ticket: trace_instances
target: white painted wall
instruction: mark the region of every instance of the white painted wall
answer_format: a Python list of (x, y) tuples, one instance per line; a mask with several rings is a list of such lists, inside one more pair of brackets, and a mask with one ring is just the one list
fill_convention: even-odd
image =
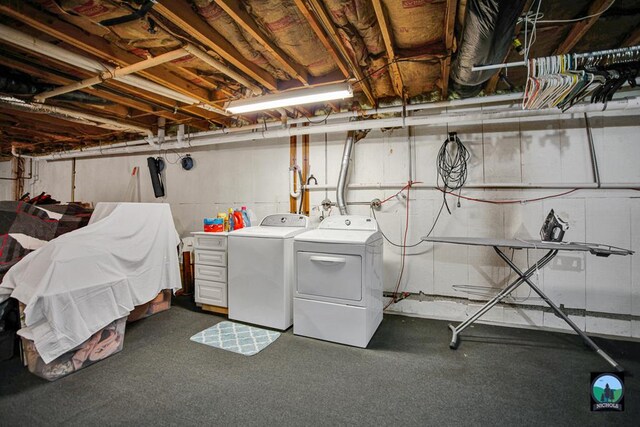
[[(12, 180), (0, 180), (0, 200), (13, 200), (13, 181)], [(5, 178), (13, 178), (12, 160), (0, 162), (0, 177)]]
[[(446, 126), (404, 129), (371, 132), (367, 138), (356, 144), (350, 183), (403, 183), (411, 178), (429, 185), (436, 182), (436, 155), (448, 131), (456, 131), (471, 153), (469, 183), (589, 183), (593, 180), (583, 115), (568, 119), (540, 121), (525, 119), (457, 126), (453, 122)], [(202, 227), (202, 218), (232, 206), (248, 205), (259, 216), (289, 210), (288, 181), (289, 141), (285, 139), (207, 147), (191, 151), (196, 167), (184, 172), (176, 162), (178, 154), (167, 153), (166, 198), (157, 201), (170, 202), (178, 231), (184, 236)], [(567, 240), (605, 243), (640, 250), (640, 193), (633, 190), (580, 190), (564, 197), (523, 204), (488, 204), (462, 200), (459, 209), (454, 198), (449, 196), (450, 215), (444, 210), (433, 234), (437, 236), (536, 237), (543, 220), (551, 208), (570, 222)], [(505, 286), (510, 273), (491, 248), (424, 244), (409, 251), (400, 290), (442, 297), (427, 301), (406, 300), (392, 307), (395, 311), (413, 315), (459, 320), (478, 309), (491, 287)], [(598, 312), (640, 316), (640, 256), (597, 258), (591, 255), (563, 253), (533, 279), (560, 305)], [(640, 183), (639, 113), (590, 115), (603, 183)], [(145, 155), (77, 160), (75, 201), (127, 201), (133, 166), (140, 166), (138, 201), (154, 202)], [(321, 184), (336, 184), (345, 134), (311, 135), (310, 156), (311, 171)], [(416, 243), (431, 227), (442, 201), (442, 193), (431, 189), (411, 189), (408, 244)], [(33, 195), (45, 190), (60, 200), (71, 200), (71, 161), (39, 163), (32, 181), (24, 185)], [(515, 325), (531, 325), (567, 329), (567, 325), (550, 313), (497, 306), (486, 315), (485, 320)], [(577, 316), (576, 323), (589, 332), (640, 337), (640, 321)], [(393, 242), (401, 242), (407, 203), (391, 199), (377, 215), (381, 229)], [(527, 199), (558, 193), (564, 190), (526, 190), (470, 189), (463, 192), (466, 196), (487, 199)], [(385, 244), (385, 290), (393, 290), (398, 277), (400, 250)], [(349, 189), (348, 202), (368, 202), (393, 195), (398, 189)], [(335, 190), (311, 191), (312, 218), (317, 224), (321, 213), (319, 205), (326, 196), (335, 201)], [(516, 251), (513, 258), (522, 268), (540, 258), (541, 253)], [(515, 295), (519, 303), (542, 305), (541, 301), (523, 287)], [(368, 205), (350, 206), (350, 213), (369, 215)]]

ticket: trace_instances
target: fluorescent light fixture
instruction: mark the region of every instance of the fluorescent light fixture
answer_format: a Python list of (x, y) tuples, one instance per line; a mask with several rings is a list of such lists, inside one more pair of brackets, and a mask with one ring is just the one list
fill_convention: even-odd
[(238, 114), (256, 111), (271, 110), (283, 107), (306, 104), (353, 97), (353, 91), (351, 85), (347, 83), (334, 84), (315, 87), (294, 90), (277, 94), (268, 95), (238, 100), (230, 102), (226, 109), (233, 114)]

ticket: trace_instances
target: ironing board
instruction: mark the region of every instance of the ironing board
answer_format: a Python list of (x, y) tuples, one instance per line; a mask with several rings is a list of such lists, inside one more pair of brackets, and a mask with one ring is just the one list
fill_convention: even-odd
[[(422, 240), (429, 242), (493, 247), (496, 252), (515, 273), (518, 277), (490, 300), (473, 315), (457, 326), (448, 325), (452, 332), (452, 339), (449, 345), (451, 349), (457, 349), (459, 342), (459, 334), (521, 285), (526, 282), (547, 304), (561, 318), (574, 329), (587, 345), (614, 367), (617, 371), (624, 372), (623, 368), (571, 321), (567, 315), (546, 295), (530, 279), (537, 269), (541, 269), (553, 259), (559, 251), (589, 252), (597, 256), (606, 257), (610, 255), (631, 255), (635, 252), (629, 250), (605, 245), (589, 243), (553, 242), (535, 240), (479, 238), (469, 237), (423, 237)], [(523, 249), (540, 249), (548, 251), (540, 259), (524, 272), (517, 267), (513, 262), (500, 248)]]

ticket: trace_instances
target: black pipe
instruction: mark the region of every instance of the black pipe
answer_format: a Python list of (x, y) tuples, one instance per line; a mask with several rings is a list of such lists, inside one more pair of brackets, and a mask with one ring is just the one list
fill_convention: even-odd
[[(33, 82), (28, 79), (21, 78), (17, 76), (6, 75), (4, 76), (0, 75), (0, 91), (13, 96), (22, 97), (26, 96), (30, 97), (39, 93), (50, 91), (58, 87), (58, 86)], [(109, 105), (113, 104), (112, 102), (83, 92), (76, 91), (56, 96), (52, 99), (62, 101), (79, 102), (87, 104), (92, 104)]]
[(451, 77), (453, 89), (462, 97), (475, 97), (481, 90), (484, 83), (500, 70), (471, 71), (474, 65), (485, 65), (503, 62), (507, 53), (515, 31), (516, 22), (524, 7), (526, 0), (468, 0), (465, 21), (458, 52), (451, 68)]

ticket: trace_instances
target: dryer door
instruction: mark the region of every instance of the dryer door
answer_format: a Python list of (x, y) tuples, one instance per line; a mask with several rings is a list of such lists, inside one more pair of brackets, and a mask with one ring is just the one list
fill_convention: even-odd
[(354, 254), (345, 254), (298, 251), (296, 254), (297, 260), (296, 296), (314, 299), (337, 300), (358, 305), (362, 300), (362, 256)]

